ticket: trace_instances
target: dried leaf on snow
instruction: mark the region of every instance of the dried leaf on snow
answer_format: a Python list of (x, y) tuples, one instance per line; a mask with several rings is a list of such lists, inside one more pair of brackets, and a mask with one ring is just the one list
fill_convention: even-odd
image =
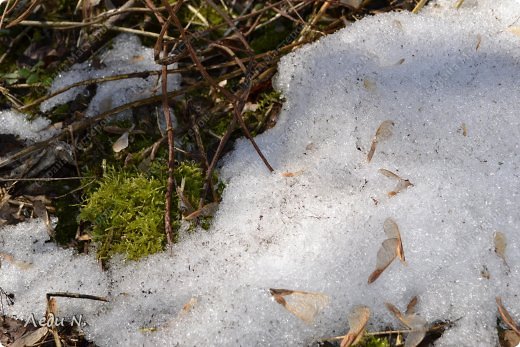
[(382, 244), (377, 254), (376, 267), (368, 279), (369, 284), (374, 282), (392, 262), (397, 256), (405, 264), (405, 256), (400, 233), (397, 224), (391, 218), (387, 218), (384, 223), (384, 230), (388, 238)]
[(395, 188), (391, 191), (387, 193), (390, 197), (397, 195), (399, 193), (404, 190), (413, 185), (408, 179), (404, 179), (399, 176), (396, 174), (388, 170), (384, 169), (379, 169), (379, 173), (389, 178), (397, 180), (398, 182)]
[(349, 331), (344, 337), (341, 343), (340, 347), (346, 347), (354, 345), (358, 343), (362, 338), (364, 334), (365, 328), (368, 322), (370, 315), (370, 310), (368, 307), (360, 305), (355, 307), (348, 316)]
[(329, 301), (329, 297), (325, 294), (314, 292), (309, 292), (284, 289), (270, 289), (270, 292), (276, 302), (283, 306), (287, 310), (300, 319), (307, 323), (311, 323), (322, 309), (326, 307)]
[(393, 121), (389, 120), (385, 120), (380, 124), (372, 141), (370, 149), (368, 154), (367, 157), (368, 162), (370, 162), (371, 161), (376, 149), (378, 143), (382, 141), (383, 140), (388, 139), (392, 134), (392, 130), (395, 123)]
[(506, 325), (510, 327), (516, 334), (520, 336), (520, 328), (515, 322), (505, 307), (503, 306), (502, 301), (500, 297), (496, 297), (496, 301), (499, 313), (502, 318), (502, 319)]

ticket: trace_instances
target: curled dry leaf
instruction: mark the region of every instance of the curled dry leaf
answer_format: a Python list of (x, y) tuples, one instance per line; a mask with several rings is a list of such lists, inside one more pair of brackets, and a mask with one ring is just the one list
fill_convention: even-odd
[(400, 234), (397, 224), (391, 218), (387, 218), (384, 223), (384, 228), (385, 234), (389, 237), (382, 244), (377, 254), (376, 268), (368, 278), (368, 284), (373, 283), (393, 261), (397, 256), (405, 264), (405, 257)]
[(348, 316), (349, 331), (344, 337), (341, 343), (340, 347), (346, 347), (354, 345), (358, 343), (362, 338), (364, 334), (365, 328), (368, 322), (370, 315), (370, 310), (368, 307), (360, 305), (355, 307)]
[(507, 241), (505, 235), (501, 232), (497, 231), (494, 235), (494, 245), (496, 254), (502, 259), (505, 265), (509, 268), (509, 266), (506, 260), (505, 254), (507, 245)]
[(395, 188), (391, 191), (386, 194), (391, 197), (396, 195), (399, 193), (404, 190), (413, 185), (408, 179), (404, 179), (399, 176), (396, 174), (388, 170), (384, 169), (379, 169), (378, 172), (383, 175), (387, 177), (398, 181), (398, 182)]
[(311, 323), (322, 309), (326, 307), (329, 301), (329, 297), (326, 295), (321, 293), (300, 291), (284, 289), (270, 289), (271, 294), (277, 303), (283, 306), (284, 308), (297, 317), (307, 323)]
[(501, 317), (505, 324), (511, 328), (516, 334), (520, 336), (520, 327), (518, 326), (510, 315), (506, 308), (503, 306), (502, 301), (500, 297), (496, 297), (496, 301), (498, 309), (499, 312)]
[(372, 141), (370, 149), (368, 154), (367, 157), (368, 162), (370, 162), (371, 161), (376, 149), (378, 143), (388, 138), (392, 135), (392, 130), (395, 123), (393, 121), (389, 120), (385, 120), (380, 124)]

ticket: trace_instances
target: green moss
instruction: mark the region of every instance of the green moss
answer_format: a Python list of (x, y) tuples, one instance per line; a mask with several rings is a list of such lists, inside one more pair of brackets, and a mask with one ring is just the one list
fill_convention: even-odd
[(389, 343), (388, 339), (381, 337), (380, 338), (372, 336), (365, 336), (357, 345), (357, 346), (362, 347), (390, 347), (390, 343)]
[[(149, 171), (145, 174), (134, 169), (118, 171), (112, 167), (107, 167), (97, 187), (86, 192), (86, 199), (79, 216), (81, 220), (92, 224), (92, 236), (98, 247), (97, 254), (99, 259), (105, 260), (118, 253), (123, 254), (127, 259), (135, 260), (163, 250), (165, 243), (164, 221), (165, 197), (167, 178), (166, 162), (158, 160), (151, 164)], [(203, 170), (196, 164), (191, 162), (184, 162), (177, 167), (174, 173), (175, 180), (180, 183), (184, 178), (184, 194), (192, 206), (197, 206), (200, 198), (204, 180)], [(172, 200), (172, 226), (175, 230), (179, 228), (182, 215), (178, 208), (178, 199), (175, 195)]]
[(138, 173), (117, 172), (112, 168), (108, 168), (96, 191), (86, 198), (86, 202), (80, 213), (80, 219), (92, 223), (92, 238), (98, 245), (97, 255), (101, 260), (105, 260), (117, 253), (122, 253), (129, 259), (135, 260), (162, 250), (165, 240), (162, 211), (164, 211), (164, 187), (161, 180)]

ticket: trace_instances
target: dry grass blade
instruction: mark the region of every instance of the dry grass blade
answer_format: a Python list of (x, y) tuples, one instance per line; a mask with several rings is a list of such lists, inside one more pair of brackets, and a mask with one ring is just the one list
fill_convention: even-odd
[(356, 306), (350, 313), (348, 316), (349, 328), (349, 332), (346, 334), (341, 342), (341, 347), (346, 347), (351, 346), (356, 344), (360, 341), (363, 336), (365, 328), (368, 322), (370, 315), (370, 309), (365, 306)]
[(205, 217), (210, 216), (214, 214), (218, 208), (218, 202), (214, 202), (203, 206), (202, 208), (189, 214), (189, 215), (183, 218), (183, 219), (188, 220), (192, 220), (198, 217)]
[(496, 297), (496, 301), (498, 309), (499, 312), (505, 324), (511, 328), (516, 334), (520, 336), (520, 330), (519, 326), (515, 323), (513, 319), (510, 315), (506, 308), (503, 306), (502, 301), (500, 297)]
[(392, 135), (392, 129), (395, 123), (394, 122), (389, 120), (385, 120), (380, 124), (372, 141), (370, 149), (368, 154), (367, 157), (368, 162), (370, 162), (371, 161), (376, 149), (378, 143), (388, 138)]
[(412, 13), (416, 14), (419, 13), (424, 6), (426, 4), (427, 0), (420, 0), (412, 11)]
[(396, 251), (397, 256), (401, 261), (401, 262), (405, 263), (405, 258), (403, 246), (401, 237), (398, 226), (394, 220), (388, 217), (385, 221), (383, 226), (385, 234), (387, 235), (389, 239), (393, 239), (394, 238), (398, 240), (398, 245)]
[(507, 245), (507, 240), (505, 236), (502, 232), (497, 231), (494, 235), (494, 245), (496, 254), (502, 259), (505, 265), (509, 268), (509, 266), (506, 260), (505, 254)]
[(48, 298), (47, 303), (46, 317), (48, 324), (50, 324), (51, 333), (52, 333), (56, 347), (60, 347), (62, 346), (60, 338), (56, 327), (57, 307), (57, 302), (55, 298)]
[(278, 303), (295, 316), (307, 323), (311, 323), (317, 315), (329, 302), (329, 297), (326, 295), (321, 293), (300, 291), (284, 289), (270, 289), (270, 293), (276, 301)]
[(402, 191), (413, 185), (408, 179), (404, 179), (399, 176), (396, 174), (388, 170), (384, 169), (379, 169), (378, 172), (383, 175), (389, 178), (397, 180), (398, 182), (396, 186), (393, 191), (388, 192), (387, 194), (391, 197), (396, 195)]

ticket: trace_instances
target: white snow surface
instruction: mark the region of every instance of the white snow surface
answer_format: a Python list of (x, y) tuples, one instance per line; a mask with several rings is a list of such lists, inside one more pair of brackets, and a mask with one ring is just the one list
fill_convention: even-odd
[[(372, 309), (369, 331), (399, 325), (383, 305), (388, 301), (403, 309), (413, 295), (419, 296), (418, 313), (428, 321), (461, 319), (436, 342), (436, 346), (496, 346), (496, 296), (500, 296), (516, 321), (520, 321), (520, 272), (519, 157), (520, 135), (519, 103), (520, 38), (509, 30), (520, 15), (519, 1), (467, 0), (459, 11), (452, 9), (453, 1), (440, 1), (417, 15), (406, 13), (383, 14), (368, 18), (289, 55), (281, 61), (277, 85), (287, 99), (276, 127), (255, 138), (277, 172), (268, 173), (247, 140), (240, 140), (220, 171), (228, 186), (211, 230), (186, 235), (169, 253), (157, 254), (137, 263), (113, 260), (109, 271), (101, 273), (90, 256), (78, 256), (41, 241), (47, 238), (43, 225), (36, 222), (0, 229), (0, 251), (36, 264), (33, 270), (20, 270), (3, 261), (0, 273), (0, 287), (16, 295), (16, 304), (5, 308), (8, 314), (22, 316), (43, 312), (45, 292), (66, 290), (110, 297), (111, 303), (103, 304), (64, 298), (57, 301), (66, 314), (85, 315), (87, 336), (102, 346), (303, 346), (320, 338), (340, 335), (348, 331), (346, 315), (355, 305), (364, 304)], [(311, 325), (303, 323), (270, 298), (269, 287), (320, 292), (329, 296), (331, 301)], [(368, 275), (374, 270), (377, 252), (384, 238), (383, 221), (390, 216), (399, 224), (408, 266), (394, 261), (374, 284), (367, 285)], [(365, 158), (376, 130), (383, 120), (395, 121), (393, 136), (379, 143), (373, 159), (369, 164)], [(386, 195), (397, 183), (377, 172), (382, 167), (410, 180), (415, 185), (391, 198)], [(507, 236), (507, 268), (494, 251), (493, 232), (501, 231)], [(197, 300), (188, 312), (179, 313), (190, 298)], [(485, 266), (491, 277), (487, 279), (480, 274)], [(285, 171), (299, 173), (293, 177), (283, 177)]]
[[(158, 71), (161, 67), (154, 62), (153, 49), (143, 46), (136, 35), (128, 34), (119, 34), (113, 41), (111, 48), (101, 55), (100, 59), (101, 67), (94, 67), (89, 61), (73, 65), (71, 69), (61, 74), (55, 79), (51, 88), (52, 92), (77, 82), (95, 78), (100, 78), (123, 74), (147, 71)], [(95, 95), (92, 99), (86, 112), (86, 116), (90, 117), (127, 103), (161, 93), (160, 81), (157, 75), (151, 75), (145, 78), (126, 78), (107, 82), (99, 83)], [(87, 91), (85, 86), (73, 88), (46, 101), (41, 104), (41, 110), (45, 112), (58, 105), (71, 101), (79, 94)], [(168, 80), (168, 91), (174, 91), (179, 85), (179, 76), (170, 74)], [(128, 111), (124, 111), (118, 116), (123, 117), (131, 115)]]
[(53, 136), (57, 131), (49, 128), (50, 122), (49, 120), (41, 117), (38, 117), (31, 121), (26, 115), (14, 110), (0, 110), (0, 134), (11, 134), (19, 137), (20, 139), (25, 140), (38, 141), (47, 139)]

